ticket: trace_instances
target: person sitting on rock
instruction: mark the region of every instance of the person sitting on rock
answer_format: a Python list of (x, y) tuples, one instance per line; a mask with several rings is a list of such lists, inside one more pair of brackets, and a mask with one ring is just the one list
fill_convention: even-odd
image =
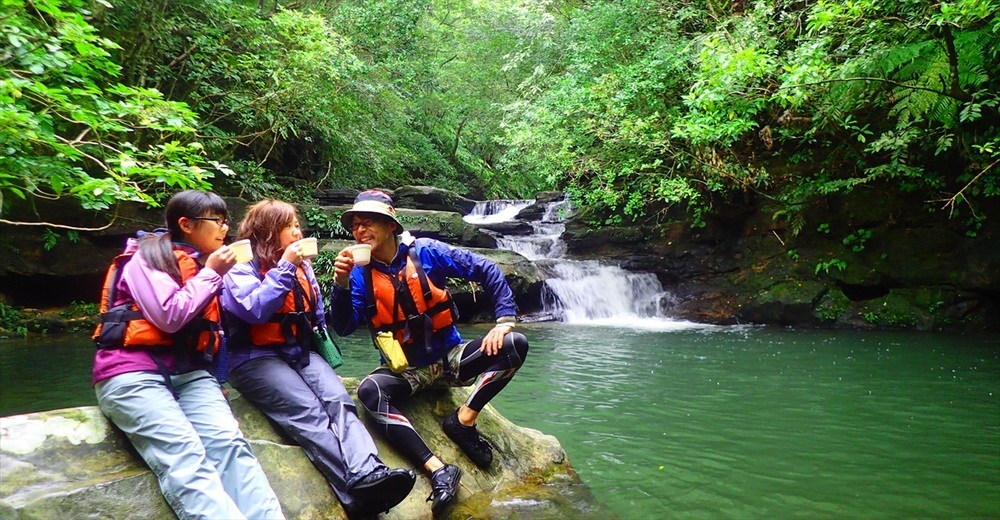
[(314, 327), (325, 329), (324, 306), (310, 261), (304, 258), (301, 230), (295, 207), (282, 201), (264, 200), (250, 207), (240, 225), (238, 239), (250, 239), (255, 260), (235, 265), (224, 278), (221, 302), (226, 318), (231, 367), (228, 377), (230, 384), (296, 441), (327, 480), (348, 514), (371, 515), (390, 510), (408, 495), (415, 483), (415, 475), (409, 470), (388, 468), (377, 456), (377, 448), (357, 413), (355, 404), (332, 367), (311, 347)]
[(244, 437), (216, 378), (208, 370), (221, 342), (218, 296), (223, 276), (235, 263), (235, 254), (223, 243), (229, 229), (227, 203), (215, 193), (187, 190), (173, 195), (166, 205), (166, 229), (129, 239), (124, 253), (114, 260), (106, 278), (101, 306), (101, 323), (93, 335), (97, 346), (92, 372), (99, 409), (126, 435), (157, 478), (164, 498), (179, 518), (284, 519), (280, 505), (248, 441)]
[[(353, 333), (361, 323), (367, 325), (384, 363), (360, 383), (357, 391), (360, 402), (372, 416), (392, 447), (430, 473), (432, 510), (437, 513), (455, 497), (462, 471), (456, 466), (444, 463), (434, 454), (394, 404), (434, 384), (475, 387), (465, 403), (443, 420), (442, 429), (478, 467), (489, 467), (493, 458), (491, 446), (479, 436), (475, 421), (485, 405), (505, 387), (524, 362), (529, 347), (526, 337), (513, 331), (517, 319), (512, 292), (499, 268), (492, 262), (469, 251), (427, 238), (414, 239), (398, 221), (392, 199), (385, 192), (370, 190), (359, 193), (352, 208), (342, 215), (341, 224), (351, 231), (358, 245), (343, 249), (335, 259), (335, 283), (331, 303), (331, 322), (335, 331), (342, 336)], [(456, 327), (457, 311), (445, 284), (448, 277), (479, 282), (493, 301), (497, 323), (484, 337), (465, 342)], [(370, 246), (370, 264), (355, 263), (356, 249)]]

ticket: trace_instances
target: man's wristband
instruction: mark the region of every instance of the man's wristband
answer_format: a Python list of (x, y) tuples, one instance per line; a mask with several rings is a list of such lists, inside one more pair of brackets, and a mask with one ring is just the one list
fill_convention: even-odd
[(513, 316), (505, 316), (501, 317), (496, 320), (496, 326), (506, 326), (512, 329), (516, 326), (517, 318)]

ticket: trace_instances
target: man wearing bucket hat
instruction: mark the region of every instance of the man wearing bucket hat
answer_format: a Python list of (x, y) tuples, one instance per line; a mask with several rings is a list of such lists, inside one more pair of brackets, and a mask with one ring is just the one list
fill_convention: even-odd
[[(391, 197), (382, 191), (370, 190), (358, 194), (352, 207), (340, 219), (359, 244), (340, 251), (335, 261), (335, 285), (331, 299), (330, 320), (335, 331), (344, 337), (365, 323), (384, 362), (358, 385), (357, 395), (391, 446), (430, 474), (432, 509), (437, 513), (456, 497), (462, 470), (444, 462), (433, 453), (394, 404), (432, 385), (474, 386), (469, 398), (454, 412), (445, 417), (441, 428), (478, 467), (488, 467), (492, 461), (492, 448), (478, 433), (475, 420), (487, 403), (503, 389), (523, 364), (529, 346), (526, 337), (512, 330), (517, 322), (512, 292), (498, 266), (477, 254), (430, 238), (413, 238), (399, 221)], [(478, 282), (493, 301), (497, 323), (484, 337), (464, 342), (456, 326), (457, 312), (445, 285), (448, 277)], [(370, 264), (360, 256), (355, 263), (356, 248), (370, 246)]]

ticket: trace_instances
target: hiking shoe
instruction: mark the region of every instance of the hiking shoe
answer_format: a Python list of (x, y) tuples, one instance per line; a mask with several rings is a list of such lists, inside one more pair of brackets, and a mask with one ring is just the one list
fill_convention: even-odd
[(492, 449), (490, 445), (480, 437), (475, 425), (471, 426), (462, 425), (459, 420), (456, 412), (447, 416), (442, 423), (442, 428), (445, 434), (480, 468), (485, 468), (489, 466), (493, 459)]
[(393, 469), (383, 466), (365, 476), (349, 490), (352, 496), (360, 503), (361, 513), (373, 515), (386, 512), (406, 498), (414, 485), (416, 477), (412, 471), (401, 469)]
[(430, 477), (432, 491), (427, 500), (432, 501), (432, 511), (436, 513), (450, 502), (457, 496), (458, 488), (462, 473), (461, 469), (456, 466), (447, 464), (432, 473)]

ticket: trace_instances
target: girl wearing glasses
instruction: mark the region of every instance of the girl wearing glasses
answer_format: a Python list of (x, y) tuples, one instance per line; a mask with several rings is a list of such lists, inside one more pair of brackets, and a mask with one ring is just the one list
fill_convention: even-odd
[(93, 374), (98, 403), (102, 411), (125, 433), (156, 476), (165, 499), (179, 518), (283, 518), (281, 507), (249, 445), (240, 430), (217, 380), (207, 370), (220, 342), (220, 313), (217, 295), (222, 285), (222, 277), (235, 263), (235, 256), (223, 242), (229, 229), (226, 203), (215, 193), (188, 190), (175, 194), (166, 205), (166, 229), (129, 239), (124, 253), (115, 259), (106, 279), (102, 301), (102, 322), (93, 336), (97, 344)]

